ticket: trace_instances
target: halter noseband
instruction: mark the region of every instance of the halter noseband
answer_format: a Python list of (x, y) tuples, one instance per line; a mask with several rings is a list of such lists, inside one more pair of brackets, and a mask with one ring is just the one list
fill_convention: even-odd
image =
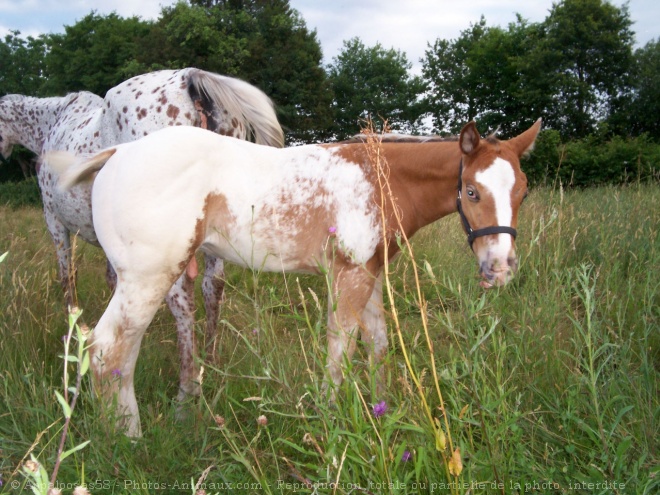
[(483, 236), (495, 234), (510, 234), (515, 239), (517, 236), (517, 232), (515, 228), (504, 226), (494, 226), (486, 227), (481, 229), (473, 230), (470, 225), (468, 220), (463, 211), (461, 202), (462, 196), (462, 183), (463, 161), (461, 157), (458, 181), (458, 193), (456, 202), (459, 215), (464, 229), (467, 234), (467, 240), (470, 247), (472, 249), (473, 243), (476, 238)]

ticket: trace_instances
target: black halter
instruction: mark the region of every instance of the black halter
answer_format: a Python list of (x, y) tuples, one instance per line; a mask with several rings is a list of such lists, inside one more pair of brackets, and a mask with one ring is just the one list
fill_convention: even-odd
[(463, 161), (461, 157), (458, 181), (458, 193), (456, 202), (459, 215), (464, 229), (467, 234), (467, 240), (470, 247), (472, 250), (473, 243), (476, 238), (487, 235), (498, 234), (510, 234), (515, 239), (517, 235), (517, 232), (515, 228), (504, 226), (491, 226), (476, 230), (473, 230), (470, 225), (468, 220), (463, 211), (461, 202), (462, 194), (462, 183)]

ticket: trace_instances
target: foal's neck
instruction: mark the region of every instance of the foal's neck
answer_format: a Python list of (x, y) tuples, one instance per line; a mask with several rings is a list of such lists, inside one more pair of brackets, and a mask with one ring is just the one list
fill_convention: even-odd
[(421, 143), (395, 146), (386, 151), (390, 164), (390, 179), (394, 196), (403, 214), (403, 224), (406, 234), (409, 238), (419, 229), (443, 217), (456, 211), (456, 197), (461, 154), (457, 142), (440, 142), (436, 143)]

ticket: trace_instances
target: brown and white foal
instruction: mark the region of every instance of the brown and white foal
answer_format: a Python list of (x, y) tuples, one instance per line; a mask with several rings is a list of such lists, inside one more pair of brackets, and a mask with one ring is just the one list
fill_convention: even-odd
[[(387, 164), (390, 195), (382, 202), (379, 174), (364, 143), (342, 143), (274, 149), (220, 136), (191, 127), (172, 128), (152, 133), (139, 141), (110, 148), (85, 162), (61, 163), (63, 188), (84, 180), (97, 171), (92, 197), (94, 224), (98, 239), (119, 276), (115, 293), (93, 334), (93, 365), (96, 381), (109, 401), (115, 395), (126, 416), (127, 434), (134, 436), (142, 434), (133, 386), (133, 375), (142, 337), (167, 291), (198, 250), (240, 265), (278, 272), (329, 273), (332, 281), (328, 314), (328, 373), (335, 385), (343, 380), (341, 365), (345, 353), (350, 358), (355, 348), (355, 334), (359, 329), (370, 350), (372, 362), (378, 362), (386, 352), (387, 340), (382, 301), (381, 280), (387, 243), (388, 258), (397, 252), (396, 237), (401, 228), (409, 238), (420, 228), (459, 209), (457, 200), (460, 175), (460, 208), (486, 286), (507, 284), (517, 269), (514, 237), (519, 207), (527, 192), (527, 182), (518, 159), (533, 146), (541, 121), (511, 140), (481, 139), (474, 123), (466, 124), (457, 142), (411, 137), (399, 142), (381, 142), (380, 154)], [(395, 210), (400, 214), (401, 224), (394, 223)]]

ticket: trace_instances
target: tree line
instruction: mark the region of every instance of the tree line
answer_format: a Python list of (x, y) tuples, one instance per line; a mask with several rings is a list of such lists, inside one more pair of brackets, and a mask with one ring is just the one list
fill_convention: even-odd
[[(556, 158), (558, 146), (580, 143), (586, 146), (602, 146), (613, 141), (632, 144), (630, 153), (637, 152), (637, 169), (617, 170), (616, 177), (658, 173), (656, 144), (660, 138), (660, 44), (656, 39), (637, 49), (627, 4), (618, 7), (605, 0), (561, 0), (553, 5), (544, 21), (533, 24), (519, 16), (506, 27), (490, 26), (484, 17), (468, 26), (456, 39), (430, 40), (421, 63), (422, 75), (413, 75), (407, 55), (398, 49), (365, 45), (359, 37), (345, 41), (341, 52), (325, 67), (322, 61), (322, 49), (315, 31), (309, 29), (301, 15), (285, 0), (191, 0), (163, 8), (156, 21), (92, 12), (60, 33), (24, 37), (16, 30), (0, 41), (0, 95), (15, 93), (47, 97), (85, 89), (100, 95), (129, 77), (153, 70), (193, 66), (243, 79), (262, 89), (272, 98), (290, 144), (344, 139), (358, 131), (366, 118), (385, 119), (391, 129), (406, 132), (456, 133), (468, 120), (477, 119), (481, 131), (496, 131), (505, 138), (526, 129), (538, 116), (543, 118), (549, 156), (537, 157), (531, 168), (538, 171), (539, 181), (556, 164), (542, 162)], [(583, 183), (571, 177), (576, 186), (614, 180), (602, 177), (586, 177)]]

